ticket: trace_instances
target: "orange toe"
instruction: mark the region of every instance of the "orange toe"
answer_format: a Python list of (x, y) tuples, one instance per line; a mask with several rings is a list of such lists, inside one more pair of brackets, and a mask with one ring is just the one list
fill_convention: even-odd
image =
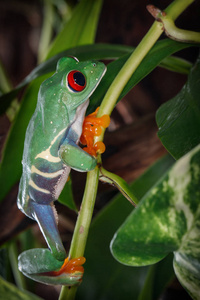
[(98, 142), (94, 144), (94, 137), (96, 136), (100, 136), (102, 131), (102, 128), (106, 128), (108, 127), (110, 122), (110, 118), (109, 115), (104, 115), (101, 117), (97, 118), (96, 116), (99, 108), (97, 108), (93, 113), (85, 117), (85, 119), (83, 123), (83, 127), (82, 134), (80, 140), (80, 141), (83, 145), (87, 145), (83, 149), (88, 153), (93, 156), (97, 156), (97, 153), (101, 153), (105, 152), (105, 144), (102, 142)]

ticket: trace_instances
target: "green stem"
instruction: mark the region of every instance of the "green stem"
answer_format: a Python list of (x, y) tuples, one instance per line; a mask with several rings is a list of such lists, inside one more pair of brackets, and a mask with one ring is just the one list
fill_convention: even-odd
[(92, 217), (97, 191), (98, 181), (99, 172), (99, 168), (97, 167), (92, 171), (87, 173), (87, 177), (85, 189), (82, 203), (75, 229), (74, 234), (71, 245), (69, 254), (70, 258), (74, 258), (85, 255), (84, 254), (84, 252), (87, 238)]
[(71, 300), (75, 299), (75, 297), (77, 290), (77, 286), (67, 287), (68, 286), (63, 286), (61, 290), (60, 297), (59, 295), (59, 300)]
[(170, 18), (175, 21), (178, 17), (188, 6), (192, 4), (195, 0), (176, 0), (170, 4), (165, 10), (165, 11)]
[(131, 77), (134, 72), (140, 64), (143, 59), (158, 39), (163, 32), (162, 28), (162, 24), (159, 24), (159, 22), (155, 22), (145, 36), (121, 69), (110, 86), (102, 102), (99, 110), (98, 115), (99, 116), (106, 114), (110, 115), (115, 106), (118, 99), (125, 86)]
[[(99, 172), (99, 168), (97, 167), (92, 171), (87, 173), (87, 179), (83, 199), (81, 207), (76, 224), (73, 236), (69, 254), (69, 258), (74, 258), (79, 257), (84, 255), (85, 248), (88, 234), (91, 221), (97, 192)], [(59, 300), (69, 300), (74, 299), (77, 289), (77, 285), (72, 287), (63, 287), (60, 296)]]
[[(200, 43), (200, 33), (187, 30), (184, 30), (177, 27), (176, 26), (174, 22), (175, 18), (184, 10), (186, 6), (190, 5), (194, 0), (185, 1), (178, 2), (181, 0), (179, 0), (175, 3), (176, 5), (168, 7), (165, 11), (161, 11), (158, 7), (157, 9), (154, 5), (148, 5), (147, 8), (148, 10), (157, 21), (162, 22), (163, 26), (163, 30), (164, 30), (166, 35), (170, 38), (181, 42), (194, 43)], [(176, 10), (174, 9), (176, 6)], [(170, 8), (172, 7), (173, 9)]]
[[(114, 108), (120, 95), (128, 81), (142, 61), (147, 54), (156, 42), (160, 36), (163, 32), (163, 27), (162, 23), (155, 21), (150, 29), (140, 43), (126, 62), (111, 84), (102, 102), (97, 116), (100, 117), (105, 114), (109, 114), (110, 115)], [(195, 0), (176, 0), (169, 5), (165, 11), (167, 13), (168, 17), (174, 20)], [(101, 136), (95, 138), (95, 142), (102, 141), (104, 136), (105, 130), (102, 130)]]
[(20, 271), (19, 272), (18, 265), (18, 255), (16, 243), (15, 241), (11, 243), (8, 248), (10, 261), (12, 269), (16, 284), (17, 285), (19, 289), (24, 290), (26, 289), (26, 284), (24, 278), (24, 277)]
[[(105, 114), (110, 115), (113, 110), (122, 91), (134, 72), (137, 68), (163, 32), (162, 24), (156, 21), (155, 22), (140, 43), (136, 48), (132, 54), (128, 59), (113, 81), (108, 90), (102, 102), (98, 112), (98, 118)], [(101, 136), (95, 138), (95, 142), (102, 141), (104, 136), (105, 130), (102, 130)]]
[[(126, 84), (143, 59), (161, 35), (163, 31), (162, 24), (159, 22), (155, 21), (153, 25), (124, 65), (109, 88), (103, 100), (98, 113), (98, 117), (106, 114), (110, 115), (115, 106), (120, 95)], [(87, 180), (81, 208), (77, 221), (69, 253), (70, 258), (83, 256), (85, 248), (90, 225), (93, 213), (93, 210), (98, 186), (99, 172), (98, 166), (95, 169), (87, 174)], [(175, 0), (166, 10), (169, 15), (174, 19), (178, 17), (186, 7), (190, 5), (195, 0)], [(75, 286), (71, 287), (62, 287), (62, 289), (59, 300), (71, 300), (75, 299), (77, 288), (78, 287)], [(102, 135), (94, 140), (96, 141), (103, 140), (104, 132), (103, 130)], [(101, 160), (100, 156), (98, 158), (98, 164)]]
[(165, 34), (170, 38), (177, 41), (188, 43), (200, 43), (200, 33), (187, 30), (179, 29), (181, 28), (176, 27), (174, 22), (170, 17), (169, 19), (168, 14), (166, 17), (162, 17), (161, 20), (163, 24), (165, 30)]

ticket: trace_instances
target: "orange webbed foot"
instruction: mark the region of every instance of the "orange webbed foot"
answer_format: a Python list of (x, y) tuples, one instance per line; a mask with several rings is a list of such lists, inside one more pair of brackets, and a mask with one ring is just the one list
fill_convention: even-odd
[(40, 248), (38, 249), (31, 249), (24, 252), (19, 256), (19, 268), (22, 273), (28, 277), (36, 281), (47, 284), (58, 285), (63, 285), (70, 286), (79, 285), (82, 279), (84, 273), (84, 269), (82, 265), (86, 262), (84, 257), (80, 257), (72, 259), (67, 258), (63, 261), (57, 260), (52, 254), (49, 249), (44, 249)]
[(109, 115), (102, 115), (104, 116), (98, 118), (96, 117), (99, 109), (99, 106), (94, 112), (84, 118), (82, 134), (80, 140), (80, 141), (83, 145), (87, 145), (83, 149), (88, 153), (93, 156), (97, 156), (97, 153), (101, 153), (105, 152), (105, 147), (104, 143), (100, 141), (94, 144), (94, 137), (96, 136), (100, 136), (102, 131), (102, 128), (106, 128), (108, 127), (110, 122), (110, 118)]
[(64, 262), (60, 269), (60, 270), (51, 272), (54, 273), (51, 275), (56, 276), (58, 276), (62, 274), (74, 274), (76, 272), (80, 273), (84, 273), (84, 269), (82, 265), (85, 263), (86, 259), (84, 257), (80, 257), (69, 260), (69, 258), (67, 257)]

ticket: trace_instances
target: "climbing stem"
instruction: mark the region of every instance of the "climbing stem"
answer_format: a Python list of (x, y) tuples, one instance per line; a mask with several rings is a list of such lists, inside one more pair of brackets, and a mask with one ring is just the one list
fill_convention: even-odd
[(165, 30), (165, 34), (170, 38), (177, 41), (189, 43), (200, 43), (200, 33), (187, 30), (179, 29), (181, 28), (176, 27), (174, 21), (167, 16), (163, 16), (165, 17), (160, 18), (161, 21)]
[(99, 116), (106, 114), (110, 115), (115, 106), (118, 99), (125, 86), (134, 72), (140, 64), (143, 59), (152, 47), (163, 32), (162, 28), (162, 24), (158, 23), (159, 22), (155, 22), (150, 29), (131, 55), (121, 69), (110, 86), (102, 102), (99, 110), (98, 115)]
[(60, 297), (59, 295), (59, 300), (74, 300), (75, 298), (75, 297), (77, 290), (77, 286), (67, 287), (68, 286), (63, 286), (61, 290)]
[(70, 253), (69, 254), (70, 258), (74, 258), (85, 255), (84, 254), (84, 252), (87, 238), (93, 212), (97, 191), (98, 182), (99, 168), (97, 167), (92, 171), (87, 173), (87, 177), (85, 189), (83, 199), (77, 221), (70, 249)]
[(172, 2), (165, 10), (165, 11), (170, 18), (174, 21), (175, 21), (180, 14), (190, 5), (196, 0), (176, 0)]
[(182, 12), (183, 9), (185, 9), (185, 5), (191, 4), (194, 0), (190, 0), (190, 1), (181, 2), (181, 3), (182, 4), (177, 6), (178, 3), (179, 5), (179, 1), (177, 1), (176, 5), (177, 10), (171, 10), (169, 6), (165, 11), (163, 11), (153, 5), (147, 5), (147, 9), (157, 21), (162, 22), (163, 26), (163, 30), (164, 30), (166, 35), (170, 38), (181, 42), (192, 43), (200, 43), (200, 33), (198, 32), (194, 32), (189, 30), (181, 29), (175, 26), (174, 19), (178, 13)]
[[(161, 22), (155, 21), (147, 33), (126, 62), (121, 69), (113, 81), (104, 97), (97, 115), (98, 118), (105, 114), (109, 114), (110, 115), (114, 108), (117, 102), (119, 97), (125, 86), (137, 68), (163, 32), (164, 28)], [(195, 0), (176, 0), (167, 7), (165, 11), (170, 19), (171, 17), (173, 21)], [(102, 141), (104, 136), (105, 130), (102, 130), (101, 136), (95, 138), (95, 142)]]
[[(85, 247), (86, 243), (93, 212), (97, 191), (98, 184), (99, 168), (97, 167), (92, 171), (87, 173), (87, 177), (85, 189), (81, 207), (79, 213), (76, 224), (73, 236), (69, 254), (69, 258), (76, 258), (84, 255)], [(74, 287), (62, 287), (62, 289), (59, 300), (69, 300), (74, 299), (76, 293), (77, 287), (73, 286)]]
[[(113, 81), (108, 90), (102, 102), (98, 112), (97, 117), (101, 117), (102, 115), (106, 114), (110, 115), (114, 108), (120, 95), (128, 81), (143, 59), (158, 39), (163, 32), (162, 28), (162, 24), (156, 21), (155, 21), (153, 25), (128, 59), (119, 72)], [(95, 142), (103, 140), (105, 130), (102, 130), (101, 136), (95, 138)]]

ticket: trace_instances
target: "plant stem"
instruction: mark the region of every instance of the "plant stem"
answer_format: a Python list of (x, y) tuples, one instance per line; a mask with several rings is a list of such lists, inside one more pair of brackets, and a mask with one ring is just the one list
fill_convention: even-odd
[[(113, 81), (108, 90), (102, 102), (98, 112), (97, 117), (101, 117), (102, 115), (106, 114), (110, 115), (113, 110), (122, 91), (134, 72), (140, 64), (146, 55), (153, 46), (163, 32), (162, 24), (156, 21), (155, 22), (140, 43), (136, 48), (132, 54), (128, 59)], [(95, 138), (95, 142), (102, 141), (104, 136), (105, 130), (102, 130), (101, 136)]]
[(166, 15), (166, 18), (165, 16), (161, 18), (161, 20), (163, 24), (165, 30), (165, 34), (170, 38), (177, 41), (188, 43), (200, 43), (200, 33), (188, 30), (184, 30), (177, 27), (175, 25), (174, 21)]
[(17, 249), (16, 243), (15, 241), (11, 243), (8, 248), (10, 261), (12, 269), (16, 284), (17, 285), (19, 289), (24, 290), (26, 289), (26, 284), (24, 278), (24, 277), (20, 271), (18, 269)]
[[(109, 114), (110, 115), (114, 108), (120, 95), (130, 78), (142, 61), (149, 51), (153, 46), (163, 32), (163, 27), (162, 23), (155, 21), (150, 29), (136, 48), (132, 54), (126, 62), (111, 84), (102, 102), (98, 112), (97, 117), (100, 117), (105, 114)], [(176, 0), (168, 6), (165, 11), (167, 13), (168, 17), (174, 20), (195, 0)], [(101, 136), (95, 138), (95, 142), (102, 141), (104, 136), (105, 130), (102, 130)]]
[(102, 102), (98, 114), (100, 116), (106, 114), (110, 115), (115, 106), (118, 99), (125, 86), (134, 72), (140, 64), (143, 59), (155, 43), (162, 33), (162, 25), (157, 22), (155, 22), (145, 36), (121, 69), (110, 86)]
[(94, 170), (87, 173), (87, 177), (85, 189), (82, 203), (81, 207), (77, 221), (70, 249), (70, 253), (69, 254), (70, 258), (74, 258), (76, 257), (83, 256), (90, 224), (92, 217), (97, 191), (98, 181), (99, 169), (97, 166)]
[(181, 0), (177, 0), (177, 1), (173, 3), (173, 5), (169, 7), (164, 11), (162, 11), (158, 8), (157, 8), (153, 5), (148, 5), (147, 8), (148, 10), (157, 21), (162, 22), (163, 26), (163, 29), (168, 37), (174, 40), (187, 43), (200, 43), (200, 33), (198, 32), (194, 32), (189, 30), (181, 29), (175, 26), (174, 20), (187, 6), (191, 4), (194, 0), (191, 0), (183, 2), (184, 1), (178, 2)]
[[(110, 86), (102, 102), (97, 116), (99, 117), (105, 114), (109, 114), (110, 115), (115, 106), (120, 95), (128, 81), (143, 59), (158, 39), (163, 32), (162, 23), (155, 21), (153, 25), (121, 69)], [(97, 166), (93, 171), (89, 172), (88, 171), (86, 185), (81, 208), (77, 221), (69, 253), (70, 258), (73, 258), (83, 256), (87, 239), (89, 228), (93, 213), (94, 204), (95, 202), (98, 184), (99, 170)], [(175, 0), (165, 11), (175, 20), (194, 0)], [(77, 285), (72, 287), (62, 287), (62, 289), (59, 300), (71, 300), (75, 299), (77, 289)], [(105, 130), (102, 130), (101, 136), (95, 138), (95, 142), (103, 139)], [(98, 158), (98, 162), (102, 161), (100, 155)]]
[(61, 290), (60, 297), (59, 295), (59, 300), (71, 300), (75, 299), (75, 297), (77, 290), (77, 286), (67, 287), (68, 286), (63, 286)]
[(165, 10), (165, 11), (170, 18), (174, 21), (175, 21), (180, 14), (190, 5), (196, 0), (176, 0), (170, 4)]
[[(69, 254), (70, 259), (79, 257), (84, 255), (85, 247), (86, 243), (93, 212), (97, 191), (98, 183), (99, 169), (97, 166), (94, 170), (87, 173), (87, 177), (85, 189), (82, 203), (81, 207), (76, 224), (73, 236)], [(77, 285), (72, 287), (63, 287), (60, 296), (59, 300), (69, 300), (74, 299), (77, 289)]]

